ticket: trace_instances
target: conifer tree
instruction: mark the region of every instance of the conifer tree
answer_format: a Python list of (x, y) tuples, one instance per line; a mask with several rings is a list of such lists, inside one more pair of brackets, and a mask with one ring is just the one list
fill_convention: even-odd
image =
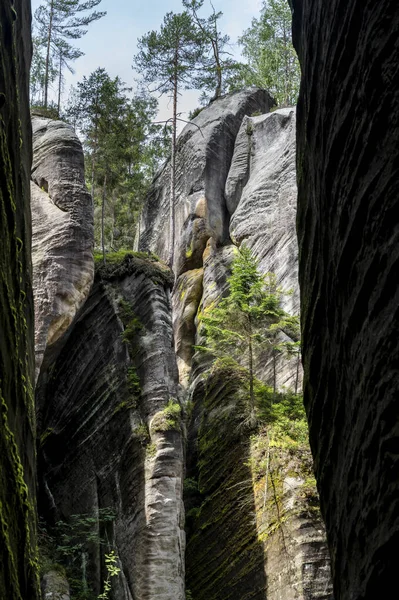
[(200, 12), (204, 4), (204, 0), (183, 0), (183, 4), (186, 9), (193, 17), (194, 21), (198, 28), (198, 33), (203, 38), (204, 51), (202, 57), (200, 71), (196, 78), (195, 84), (198, 89), (204, 90), (201, 99), (204, 102), (209, 100), (209, 94), (211, 94), (210, 102), (220, 97), (225, 90), (226, 85), (225, 80), (225, 74), (236, 67), (236, 62), (231, 58), (229, 52), (225, 49), (230, 40), (229, 36), (221, 33), (219, 25), (219, 21), (223, 14), (221, 11), (217, 12), (211, 2), (212, 12), (208, 17), (201, 17)]
[(173, 107), (171, 120), (172, 126), (171, 155), (170, 215), (170, 248), (169, 265), (173, 267), (174, 255), (175, 204), (176, 186), (176, 149), (178, 110), (178, 100), (181, 90), (195, 87), (195, 79), (196, 69), (203, 52), (203, 41), (189, 13), (185, 12), (178, 14), (170, 12), (166, 14), (159, 31), (150, 31), (138, 41), (139, 52), (134, 59), (134, 66), (143, 77), (144, 81), (153, 86), (152, 91), (156, 91), (161, 94), (170, 94), (173, 100)]
[(164, 128), (153, 123), (157, 109), (157, 101), (147, 93), (139, 92), (130, 98), (127, 93), (131, 91), (119, 78), (112, 79), (104, 69), (99, 68), (88, 77), (84, 77), (72, 92), (66, 113), (67, 117), (79, 130), (83, 137), (87, 169), (95, 212), (95, 233), (96, 245), (102, 247), (104, 258), (106, 247), (113, 250), (133, 248), (135, 228), (142, 203), (158, 162), (165, 158), (165, 140), (159, 135)]
[[(41, 42), (45, 49), (44, 90), (44, 107), (47, 108), (48, 104), (48, 91), (50, 80), (50, 75), (51, 59), (53, 54), (60, 55), (60, 49), (67, 40), (74, 39), (79, 39), (88, 32), (86, 28), (90, 23), (103, 17), (106, 13), (95, 11), (87, 13), (100, 4), (101, 0), (45, 0), (43, 4), (35, 11), (35, 17), (38, 27)], [(70, 57), (69, 60), (75, 60)]]
[(280, 331), (290, 331), (294, 337), (299, 335), (298, 317), (289, 315), (281, 307), (281, 300), (284, 293), (277, 285), (275, 275), (270, 273), (263, 275), (259, 272), (257, 261), (248, 248), (242, 245), (232, 264), (232, 273), (228, 280), (229, 292), (217, 305), (206, 310), (200, 318), (207, 344), (196, 349), (209, 352), (216, 358), (226, 360), (244, 368), (248, 378), (250, 415), (255, 415), (255, 359), (259, 351), (269, 350), (273, 359), (273, 382), (274, 396), (276, 393), (276, 353), (282, 351), (283, 347), (277, 338)]

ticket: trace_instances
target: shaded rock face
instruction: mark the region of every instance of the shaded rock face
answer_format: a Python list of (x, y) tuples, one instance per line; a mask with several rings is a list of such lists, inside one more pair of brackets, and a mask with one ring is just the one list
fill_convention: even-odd
[(298, 222), (305, 386), (305, 401), (309, 419), (311, 444), (332, 557), (335, 597), (340, 600), (390, 597), (397, 584), (397, 551), (399, 536), (399, 407), (397, 399), (399, 381), (397, 332), (399, 327), (397, 269), (399, 256), (397, 206), (399, 194), (398, 127), (399, 103), (397, 84), (399, 76), (399, 12), (397, 2), (390, 0), (378, 2), (356, 0), (350, 3), (338, 0), (327, 3), (316, 0), (294, 0), (294, 39), (302, 67), (303, 77), (298, 108), (298, 179), (299, 191)]
[[(246, 597), (273, 600), (287, 599), (332, 600), (332, 588), (329, 557), (324, 526), (319, 510), (317, 493), (312, 477), (312, 464), (309, 446), (306, 442), (286, 448), (270, 442), (266, 431), (257, 432), (249, 429), (245, 419), (245, 387), (234, 369), (215, 369), (197, 352), (192, 359), (192, 370), (187, 396), (193, 408), (188, 430), (185, 498), (187, 538), (186, 569), (186, 584), (196, 600), (220, 600)], [(198, 316), (227, 293), (229, 276), (236, 249), (231, 245), (209, 251), (204, 264), (203, 292)], [(196, 334), (196, 345), (204, 342), (200, 326)]]
[(33, 117), (33, 155), (31, 193), (31, 201), (33, 236), (32, 253), (34, 279), (36, 378), (38, 377), (41, 365), (47, 348), (51, 348), (65, 333), (79, 309), (87, 298), (93, 281), (94, 267), (92, 253), (94, 240), (92, 200), (85, 186), (83, 152), (81, 144), (72, 127), (63, 122)]
[(20, 0), (0, 3), (0, 236), (0, 401), (1, 407), (0, 430), (0, 597), (8, 600), (39, 599), (39, 586), (37, 569), (35, 495), (36, 479), (35, 472), (33, 374), (33, 307), (30, 248), (31, 240), (31, 226), (29, 206), (29, 173), (31, 161), (31, 136), (28, 87), (31, 53), (30, 30), (30, 3)]
[(49, 573), (45, 574), (42, 580), (42, 594), (44, 600), (70, 600), (70, 592), (69, 585), (64, 576), (59, 573), (55, 571), (50, 571)]
[[(117, 600), (141, 599), (184, 600), (184, 513), (182, 500), (183, 458), (183, 438), (179, 413), (168, 417), (165, 408), (172, 403), (179, 411), (177, 366), (172, 344), (172, 325), (169, 299), (171, 282), (168, 270), (158, 264), (128, 256), (121, 265), (102, 269), (95, 282), (92, 292), (68, 333), (61, 353), (46, 375), (46, 385), (41, 385), (39, 401), (43, 411), (40, 458), (41, 511), (55, 519), (67, 519), (73, 514), (99, 515), (102, 509), (112, 509), (117, 516), (104, 533), (100, 518), (97, 529), (119, 557), (120, 576), (113, 578), (113, 597)], [(95, 594), (100, 594), (106, 574), (99, 544), (91, 544), (87, 566), (87, 577)]]

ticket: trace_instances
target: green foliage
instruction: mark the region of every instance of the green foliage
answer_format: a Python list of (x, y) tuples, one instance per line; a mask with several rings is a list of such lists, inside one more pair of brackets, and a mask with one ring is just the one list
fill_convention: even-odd
[(296, 395), (288, 392), (279, 394), (276, 401), (271, 404), (268, 422), (270, 423), (270, 436), (275, 445), (292, 447), (308, 445), (308, 425), (303, 404), (303, 397), (300, 395)]
[(196, 118), (204, 109), (204, 107), (198, 107), (192, 111), (189, 112), (189, 119), (190, 121)]
[(157, 432), (164, 432), (170, 430), (180, 430), (181, 411), (181, 407), (179, 403), (174, 398), (170, 398), (167, 405), (160, 411), (155, 415), (152, 421), (151, 426), (152, 431)]
[(66, 67), (71, 70), (70, 62), (82, 56), (83, 52), (73, 47), (68, 41), (79, 39), (88, 32), (85, 28), (91, 23), (103, 17), (107, 13), (95, 11), (88, 12), (100, 4), (101, 0), (44, 0), (35, 12), (34, 16), (37, 33), (34, 49), (33, 93), (37, 95), (37, 87), (42, 87), (44, 96), (43, 103), (46, 109), (48, 105), (48, 90), (50, 84), (58, 74), (59, 79), (58, 112), (60, 108), (60, 99), (62, 87), (62, 76), (63, 68)]
[[(203, 91), (200, 101), (204, 104), (219, 98), (226, 90), (226, 79), (225, 75), (236, 68), (236, 62), (232, 59), (230, 54), (226, 49), (229, 45), (230, 39), (228, 35), (223, 35), (220, 30), (219, 25), (219, 21), (224, 13), (216, 11), (211, 3), (212, 11), (210, 15), (206, 17), (201, 16), (200, 12), (204, 4), (204, 0), (183, 0), (183, 5), (187, 12), (192, 15), (193, 23), (196, 27), (198, 32), (198, 36), (202, 43), (202, 51), (199, 60), (199, 69), (194, 81), (194, 86)], [(193, 117), (190, 114), (190, 121)]]
[(153, 281), (154, 284), (168, 287), (172, 287), (174, 280), (173, 275), (167, 265), (153, 256), (147, 257), (140, 257), (144, 253), (124, 252), (122, 254), (123, 258), (109, 264), (101, 265), (97, 264), (97, 274), (103, 281), (109, 281), (122, 278), (133, 274), (137, 276), (143, 275)]
[(117, 77), (112, 79), (104, 69), (99, 68), (82, 80), (72, 92), (66, 112), (67, 118), (83, 135), (86, 162), (87, 176), (95, 208), (95, 245), (107, 251), (106, 259), (109, 259), (108, 251), (118, 251), (124, 248), (133, 248), (136, 229), (144, 199), (154, 175), (167, 153), (168, 135), (161, 126), (153, 123), (157, 110), (157, 101), (147, 93), (139, 91), (132, 97), (127, 96), (131, 90)]
[(111, 553), (105, 555), (105, 561), (107, 572), (107, 577), (104, 583), (104, 589), (103, 593), (98, 596), (98, 600), (108, 600), (110, 596), (109, 595), (111, 588), (111, 578), (118, 576), (121, 570), (117, 565), (118, 560), (116, 555), (114, 551), (109, 552)]
[(229, 292), (217, 305), (208, 307), (199, 317), (206, 340), (205, 346), (195, 348), (209, 353), (213, 356), (215, 368), (227, 368), (246, 379), (248, 387), (249, 405), (253, 418), (255, 414), (256, 397), (265, 393), (265, 386), (255, 379), (255, 359), (262, 353), (268, 352), (272, 356), (274, 368), (272, 385), (274, 395), (276, 395), (276, 358), (285, 352), (292, 351), (292, 346), (295, 342), (279, 341), (279, 335), (282, 330), (299, 336), (299, 326), (298, 317), (291, 316), (281, 308), (281, 298), (286, 292), (278, 287), (275, 275), (271, 273), (263, 275), (259, 272), (257, 261), (247, 247), (243, 246), (237, 253), (232, 265), (232, 274), (228, 280)]
[(185, 478), (183, 487), (184, 493), (185, 495), (196, 494), (198, 493), (198, 482), (196, 479), (192, 478)]
[[(119, 314), (125, 328), (122, 336), (122, 340), (129, 345), (129, 350), (132, 355), (135, 354), (135, 346), (134, 342), (136, 335), (143, 330), (143, 325), (140, 320), (134, 312), (132, 306), (122, 298), (121, 298), (119, 302)], [(131, 378), (133, 373), (130, 373)], [(134, 382), (132, 379), (132, 385)]]
[(151, 31), (138, 40), (139, 53), (134, 57), (134, 65), (142, 75), (146, 83), (156, 85), (155, 90), (161, 94), (174, 93), (176, 89), (193, 87), (195, 70), (202, 53), (201, 39), (189, 13), (186, 11), (179, 14), (168, 12), (165, 16), (159, 31)]
[[(153, 253), (143, 252), (138, 252), (130, 250), (122, 249), (116, 252), (110, 252), (106, 254), (107, 264), (111, 265), (115, 265), (123, 261), (126, 256), (132, 256), (146, 260), (154, 261), (158, 262), (160, 260), (158, 256)], [(101, 266), (103, 263), (103, 253), (96, 251), (93, 253), (95, 266)]]
[[(55, 570), (67, 578), (70, 585), (72, 597), (76, 600), (97, 600), (90, 584), (86, 579), (86, 569), (82, 563), (82, 557), (89, 558), (89, 549), (93, 544), (104, 548), (108, 546), (106, 535), (107, 528), (114, 522), (116, 516), (113, 510), (109, 508), (98, 509), (97, 514), (74, 514), (67, 520), (59, 520), (50, 531), (42, 520), (39, 527), (40, 569), (42, 574), (51, 570)], [(91, 567), (87, 563), (87, 568)]]
[(157, 447), (155, 443), (151, 443), (146, 446), (146, 453), (147, 457), (151, 459), (155, 457), (156, 455)]
[(248, 85), (254, 85), (268, 89), (274, 97), (279, 106), (295, 106), (299, 90), (300, 72), (298, 60), (291, 39), (291, 27), (292, 17), (289, 5), (286, 0), (264, 0), (260, 19), (253, 19), (251, 27), (245, 31), (239, 41), (242, 47), (242, 53), (248, 63), (242, 65), (235, 71), (230, 80), (231, 87), (238, 88)]

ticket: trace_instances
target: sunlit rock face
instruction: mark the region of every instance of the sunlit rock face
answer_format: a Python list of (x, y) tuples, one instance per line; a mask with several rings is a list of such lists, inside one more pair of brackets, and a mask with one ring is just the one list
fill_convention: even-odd
[[(107, 527), (107, 547), (96, 542), (89, 546), (86, 574), (90, 588), (96, 595), (101, 593), (104, 579), (103, 562), (104, 554), (110, 547), (116, 552), (121, 573), (112, 582), (113, 597), (119, 600), (184, 600), (184, 558), (185, 542), (182, 488), (184, 466), (183, 437), (176, 361), (172, 343), (172, 322), (169, 296), (172, 282), (168, 269), (158, 263), (128, 256), (121, 264), (100, 269), (89, 297), (68, 333), (61, 352), (39, 389), (39, 404), (43, 407), (40, 456), (40, 509), (51, 521), (66, 520), (73, 514), (85, 514), (99, 520), (95, 530), (102, 531), (100, 515), (102, 509), (112, 510), (116, 518)], [(171, 403), (175, 408), (174, 416), (168, 416), (164, 409)]]
[(40, 597), (37, 565), (35, 500), (36, 482), (35, 429), (33, 387), (33, 307), (31, 261), (31, 225), (29, 201), (29, 176), (31, 161), (31, 129), (29, 111), (29, 75), (31, 56), (31, 24), (30, 3), (23, 0), (0, 3), (0, 403), (1, 407), (0, 430), (0, 597), (8, 600), (35, 599)]
[(35, 308), (35, 331), (36, 377), (38, 377), (45, 352), (64, 335), (79, 309), (87, 298), (93, 281), (94, 267), (92, 254), (94, 237), (93, 222), (93, 208), (91, 198), (85, 186), (83, 153), (81, 144), (72, 127), (63, 122), (33, 116), (33, 155), (31, 193), (32, 226), (33, 230), (32, 252)]
[(292, 314), (298, 314), (299, 308), (298, 269), (298, 249), (296, 235), (296, 209), (297, 193), (295, 155), (296, 113), (294, 108), (278, 109), (270, 114), (244, 118), (236, 141), (234, 154), (225, 189), (227, 208), (231, 216), (230, 227), (230, 237), (239, 246), (243, 241), (253, 252), (259, 260), (259, 267), (262, 272), (272, 272), (276, 274), (279, 283), (285, 290), (292, 290), (292, 295), (283, 297), (284, 308)]
[[(233, 96), (216, 102), (204, 109), (179, 137), (174, 265), (173, 313), (174, 339), (181, 383), (185, 389), (191, 416), (188, 427), (185, 497), (187, 520), (186, 586), (196, 600), (220, 600), (250, 598), (322, 600), (332, 598), (328, 551), (314, 483), (309, 484), (312, 474), (310, 451), (307, 443), (290, 452), (273, 449), (269, 457), (270, 472), (265, 472), (267, 440), (264, 433), (254, 442), (242, 415), (244, 396), (243, 383), (234, 371), (212, 371), (208, 356), (194, 350), (193, 345), (202, 346), (201, 315), (227, 294), (232, 262), (239, 246), (244, 243), (251, 248), (263, 273), (275, 272), (279, 285), (293, 293), (283, 298), (285, 308), (294, 315), (300, 309), (297, 276), (295, 134), (295, 109), (283, 109), (270, 113), (263, 107), (240, 112), (233, 120), (229, 112), (238, 99)], [(170, 171), (168, 164), (154, 182), (141, 225), (140, 247), (158, 253), (166, 259), (169, 255), (168, 211)], [(279, 363), (277, 385), (294, 388), (296, 379), (301, 377), (298, 361)], [(257, 365), (259, 377), (270, 379), (270, 361)], [(251, 91), (252, 97), (264, 97)], [(195, 124), (203, 128), (203, 137)], [(229, 133), (226, 139), (226, 121)]]
[[(245, 115), (268, 112), (274, 102), (266, 90), (251, 88), (224, 97), (201, 111), (199, 115), (185, 127), (178, 139), (177, 145), (176, 166), (175, 238), (174, 267), (176, 277), (185, 271), (202, 266), (202, 254), (211, 235), (217, 244), (223, 244), (229, 242), (228, 216), (224, 193), (224, 188), (231, 162), (236, 137)], [(140, 231), (140, 249), (153, 251), (165, 260), (169, 259), (171, 239), (169, 227), (169, 215), (170, 165), (168, 161), (155, 179), (145, 206)]]
[(361, 0), (347, 1), (294, 0), (294, 42), (299, 54), (303, 76), (298, 108), (298, 233), (300, 250), (299, 271), (301, 293), (306, 406), (310, 425), (310, 438), (332, 560), (336, 600), (389, 598), (397, 586), (397, 551), (399, 536), (399, 405), (397, 399), (399, 386), (398, 357), (399, 302), (397, 278), (399, 254), (398, 231), (399, 163), (399, 97), (398, 92), (399, 66), (399, 12), (396, 0)]

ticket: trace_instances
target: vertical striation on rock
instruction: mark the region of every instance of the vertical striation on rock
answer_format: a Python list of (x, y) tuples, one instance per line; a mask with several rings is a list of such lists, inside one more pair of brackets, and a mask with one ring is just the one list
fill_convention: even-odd
[(343, 0), (294, 0), (294, 40), (302, 67), (302, 82), (298, 108), (298, 231), (305, 381), (304, 395), (310, 426), (310, 438), (332, 560), (335, 597), (339, 600), (368, 600), (391, 597), (397, 586), (397, 551), (399, 536), (399, 407), (397, 399), (399, 382), (397, 333), (399, 326), (399, 290), (397, 280), (399, 253), (398, 215), (399, 179), (399, 89), (399, 10), (397, 0), (355, 0), (349, 3)]
[(296, 108), (286, 108), (277, 110), (269, 114), (245, 118), (241, 126), (236, 142), (232, 163), (226, 183), (226, 199), (228, 210), (231, 215), (230, 230), (231, 239), (239, 246), (243, 241), (253, 252), (259, 260), (259, 268), (264, 272), (270, 271), (276, 274), (279, 284), (286, 289), (294, 291), (292, 295), (284, 298), (284, 308), (292, 314), (299, 314), (298, 263), (298, 251), (296, 235), (296, 203), (297, 193), (295, 159)]
[(93, 281), (94, 267), (92, 252), (94, 240), (93, 219), (93, 208), (91, 198), (85, 186), (83, 153), (82, 146), (72, 127), (63, 122), (33, 116), (33, 155), (31, 193), (31, 202), (33, 237), (33, 246), (32, 250), (34, 283), (36, 375), (37, 379), (47, 348), (51, 348), (64, 334), (73, 320), (78, 310), (87, 298)]
[[(174, 269), (177, 277), (185, 271), (202, 266), (202, 254), (210, 234), (219, 245), (229, 241), (228, 218), (224, 195), (224, 188), (230, 165), (236, 137), (244, 117), (255, 112), (268, 112), (273, 104), (273, 100), (266, 90), (250, 88), (224, 97), (205, 109), (185, 127), (178, 139), (176, 160), (177, 168), (176, 175), (175, 234), (176, 245)], [(156, 178), (148, 197), (142, 220), (139, 247), (143, 250), (151, 250), (167, 261), (170, 242), (170, 233), (166, 225), (169, 221), (170, 165), (168, 161)]]
[[(264, 432), (256, 436), (258, 447), (252, 443), (252, 434), (245, 421), (245, 386), (234, 370), (210, 368), (210, 359), (193, 350), (193, 344), (203, 345), (200, 316), (215, 305), (228, 290), (227, 281), (237, 247), (243, 243), (251, 248), (263, 272), (275, 272), (279, 285), (294, 292), (285, 299), (285, 308), (293, 314), (300, 310), (297, 277), (295, 135), (295, 109), (282, 109), (270, 114), (252, 115), (259, 111), (253, 105), (232, 118), (231, 108), (249, 97), (248, 92), (228, 97), (209, 106), (180, 134), (176, 208), (177, 218), (175, 264), (176, 280), (173, 292), (173, 315), (176, 351), (181, 382), (186, 389), (188, 408), (192, 413), (188, 428), (187, 467), (185, 486), (188, 541), (186, 562), (187, 588), (195, 600), (215, 600), (251, 598), (324, 600), (331, 598), (330, 568), (324, 528), (317, 506), (317, 495), (311, 475), (310, 451), (306, 441), (286, 452), (271, 449), (273, 467), (268, 474), (258, 472), (265, 459), (267, 441)], [(168, 232), (162, 226), (167, 222), (169, 171), (167, 165), (154, 182), (144, 214), (141, 241), (142, 248), (168, 256)], [(293, 387), (298, 373), (298, 362), (277, 365), (278, 385)], [(257, 366), (258, 374), (266, 381), (270, 380), (270, 360)], [(264, 491), (274, 481), (274, 493)], [(204, 135), (195, 130), (195, 124), (201, 127)], [(252, 90), (252, 97), (263, 97)]]
[(17, 1), (0, 3), (0, 241), (0, 399), (1, 407), (0, 430), (0, 597), (8, 600), (39, 599), (35, 506), (36, 466), (34, 442), (35, 428), (33, 388), (33, 306), (31, 276), (31, 224), (29, 208), (29, 172), (31, 160), (31, 142), (28, 87), (31, 53), (30, 30), (30, 2)]
[[(41, 387), (43, 412), (40, 456), (41, 510), (55, 519), (67, 519), (73, 514), (99, 515), (102, 509), (112, 509), (117, 516), (107, 532), (109, 549), (114, 549), (119, 558), (121, 573), (113, 582), (113, 593), (118, 600), (142, 600), (184, 600), (184, 511), (182, 501), (183, 457), (183, 439), (178, 392), (178, 374), (172, 343), (172, 325), (170, 303), (171, 276), (167, 268), (157, 263), (128, 255), (122, 263), (101, 268), (89, 298), (79, 313), (55, 362), (46, 375), (46, 385)], [(106, 576), (100, 547), (91, 550), (87, 577), (97, 595)]]

